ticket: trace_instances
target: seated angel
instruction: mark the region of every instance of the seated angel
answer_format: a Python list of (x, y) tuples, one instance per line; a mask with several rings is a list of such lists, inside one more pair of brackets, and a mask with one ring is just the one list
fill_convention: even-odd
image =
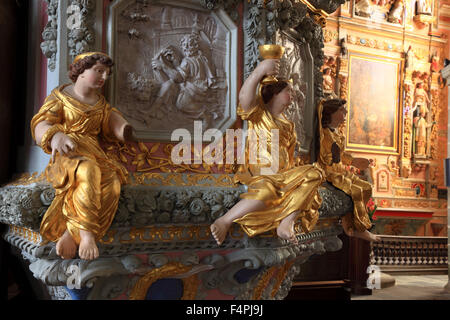
[(44, 104), (31, 121), (31, 130), (34, 140), (47, 153), (51, 154), (51, 160), (46, 169), (46, 177), (56, 190), (54, 199), (44, 216), (39, 230), (44, 239), (56, 242), (56, 253), (64, 259), (73, 259), (78, 251), (80, 259), (91, 260), (96, 258), (100, 255), (96, 242), (104, 236), (114, 217), (118, 204), (122, 182), (126, 183), (128, 174), (125, 168), (117, 162), (107, 156), (100, 146), (99, 141), (100, 136), (110, 141), (123, 141), (132, 139), (132, 128), (116, 109), (111, 107), (100, 92), (111, 71), (113, 62), (109, 56), (100, 52), (88, 52), (76, 57), (70, 67), (69, 77), (74, 83), (63, 85), (54, 89), (46, 99)]
[[(217, 219), (211, 226), (212, 234), (218, 244), (222, 244), (226, 237), (229, 229), (235, 221), (250, 237), (275, 229), (279, 237), (293, 243), (297, 243), (295, 224), (300, 219), (302, 229), (307, 233), (313, 229), (319, 217), (318, 210), (322, 201), (317, 189), (325, 179), (322, 170), (316, 165), (297, 165), (294, 156), (294, 152), (297, 140), (294, 124), (283, 115), (293, 100), (292, 86), (290, 81), (279, 79), (271, 83), (259, 84), (265, 76), (277, 76), (279, 68), (279, 60), (273, 59), (266, 59), (259, 64), (243, 84), (239, 96), (238, 115), (244, 120), (248, 121), (248, 131), (255, 135), (253, 139), (247, 140), (246, 147), (246, 160), (235, 176), (235, 182), (239, 182), (248, 186), (248, 191), (241, 195), (242, 199), (225, 214)], [(252, 155), (255, 150), (255, 146), (263, 141), (267, 141), (268, 149), (260, 148), (252, 162)], [(255, 93), (260, 84), (260, 94)]]

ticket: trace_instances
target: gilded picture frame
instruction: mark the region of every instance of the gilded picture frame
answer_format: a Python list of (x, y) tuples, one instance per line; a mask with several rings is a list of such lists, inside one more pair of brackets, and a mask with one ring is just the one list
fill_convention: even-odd
[(401, 108), (402, 104), (401, 91), (401, 81), (402, 59), (378, 56), (357, 52), (349, 52), (349, 77), (347, 109), (346, 150), (382, 154), (399, 154), (399, 148), (401, 132)]

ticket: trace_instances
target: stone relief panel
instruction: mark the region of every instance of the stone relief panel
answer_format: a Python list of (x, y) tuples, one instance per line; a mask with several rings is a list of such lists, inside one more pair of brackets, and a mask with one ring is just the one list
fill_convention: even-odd
[(222, 10), (210, 11), (192, 3), (188, 6), (183, 4), (169, 5), (156, 1), (143, 3), (139, 1), (120, 1), (112, 7), (112, 18), (110, 22), (111, 50), (116, 64), (110, 94), (112, 103), (121, 110), (136, 129), (137, 137), (143, 140), (158, 140), (169, 141), (173, 131), (179, 128), (187, 129), (194, 137), (194, 121), (201, 121), (203, 130), (214, 128), (224, 131), (235, 121), (236, 107), (236, 34), (237, 30), (234, 24)]
[(314, 95), (312, 57), (308, 45), (296, 39), (296, 32), (292, 30), (290, 31), (284, 31), (279, 33), (279, 39), (281, 43), (286, 49), (285, 53), (281, 61), (280, 73), (282, 77), (292, 80), (295, 94), (294, 100), (285, 113), (288, 119), (295, 123), (297, 137), (299, 142), (296, 151), (301, 154), (305, 154), (309, 153), (314, 133), (313, 125), (314, 121)]

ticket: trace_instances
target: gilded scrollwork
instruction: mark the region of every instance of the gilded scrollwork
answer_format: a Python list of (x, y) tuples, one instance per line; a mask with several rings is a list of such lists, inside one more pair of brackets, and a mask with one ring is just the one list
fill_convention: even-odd
[[(439, 154), (443, 154), (442, 150), (440, 150), (440, 140), (438, 136), (438, 127), (439, 126), (435, 125), (431, 127), (430, 140), (430, 155), (431, 159), (437, 160), (439, 158)], [(441, 90), (431, 90), (431, 111), (432, 115), (431, 120), (434, 121), (441, 118), (440, 116), (442, 112), (440, 108), (439, 109), (441, 99), (440, 94), (441, 96)]]
[[(203, 174), (212, 173), (233, 173), (235, 168), (235, 164), (228, 164), (226, 160), (226, 149), (222, 153), (223, 158), (221, 162), (217, 164), (213, 163), (211, 164), (204, 161), (201, 163), (187, 163), (181, 162), (180, 164), (174, 163), (171, 156), (174, 145), (166, 143), (157, 143), (147, 144), (140, 142), (137, 144), (111, 144), (106, 147), (106, 151), (109, 156), (116, 160), (129, 165), (135, 166), (135, 171), (139, 173), (157, 171), (167, 173), (180, 173), (187, 172)], [(202, 156), (211, 152), (209, 145), (200, 145), (198, 148), (195, 143), (192, 149), (193, 155), (203, 158)]]
[(284, 279), (285, 279), (287, 274), (294, 264), (294, 261), (287, 261), (284, 266), (278, 270), (278, 272), (276, 276), (276, 281), (272, 289), (271, 294), (271, 298), (273, 299), (279, 291)]
[(403, 111), (404, 116), (403, 125), (403, 157), (407, 158), (411, 158), (411, 154), (412, 132), (412, 120), (410, 111), (412, 107), (412, 100), (413, 98), (412, 93), (411, 84), (407, 83), (404, 83), (404, 93), (405, 98), (404, 103), (404, 113)]
[[(169, 278), (181, 274), (189, 272), (194, 266), (187, 266), (177, 262), (170, 262), (160, 268), (156, 268), (150, 271), (138, 280), (132, 289), (129, 296), (129, 300), (144, 300), (146, 296), (148, 290), (154, 282), (160, 279), (165, 278)], [(182, 300), (191, 300), (195, 299), (199, 282), (196, 274), (192, 275), (192, 276), (182, 279), (183, 283), (183, 293)]]
[(277, 266), (273, 266), (264, 272), (261, 276), (258, 282), (254, 291), (252, 299), (255, 300), (261, 300), (264, 292), (266, 289), (270, 281), (273, 277), (278, 268)]
[(340, 91), (339, 89), (341, 99), (347, 100), (348, 90), (348, 76), (339, 74), (338, 79), (339, 77)]
[(327, 29), (326, 29), (323, 30), (324, 38), (324, 42), (327, 43), (331, 42), (338, 39), (338, 33), (339, 32)]

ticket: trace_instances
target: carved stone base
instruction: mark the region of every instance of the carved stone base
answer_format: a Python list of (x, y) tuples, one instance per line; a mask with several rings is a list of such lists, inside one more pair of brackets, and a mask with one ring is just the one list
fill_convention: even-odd
[[(338, 221), (341, 216), (353, 207), (351, 199), (342, 192), (326, 184), (320, 191), (323, 201), (320, 211), (320, 219), (313, 232), (297, 234), (299, 245), (293, 245), (277, 237), (274, 231), (250, 239), (238, 225), (234, 225), (222, 246), (218, 247), (210, 234), (209, 225), (215, 218), (227, 211), (216, 212), (221, 205), (225, 210), (239, 201), (240, 188), (158, 187), (124, 186), (118, 211), (110, 229), (99, 243), (100, 257), (92, 262), (79, 259), (63, 260), (56, 255), (54, 243), (44, 243), (38, 231), (41, 216), (51, 202), (53, 189), (45, 183), (36, 183), (28, 186), (11, 186), (0, 189), (0, 221), (9, 225), (7, 232), (3, 235), (4, 239), (19, 251), (22, 258), (30, 262), (29, 270), (45, 285), (52, 299), (180, 299), (285, 299), (291, 287), (292, 280), (298, 273), (302, 264), (311, 256), (341, 249), (343, 243), (337, 236), (343, 231)], [(177, 210), (189, 210), (184, 214), (176, 215)]]

